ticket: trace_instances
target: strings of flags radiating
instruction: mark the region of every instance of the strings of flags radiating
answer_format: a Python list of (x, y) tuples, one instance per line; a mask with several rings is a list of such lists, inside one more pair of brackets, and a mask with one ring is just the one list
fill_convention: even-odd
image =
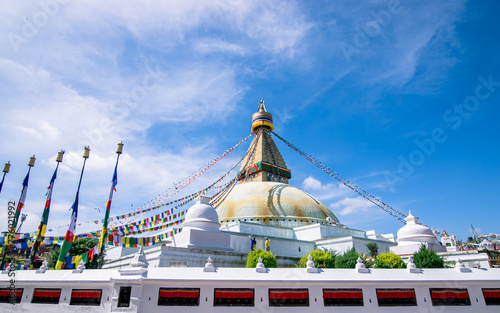
[(169, 198), (177, 193), (191, 183), (223, 158), (253, 135), (250, 134), (235, 145), (211, 161), (201, 168), (191, 174), (182, 180), (176, 183), (172, 186), (159, 195), (152, 199), (147, 202), (134, 212), (127, 214), (118, 216), (115, 218), (120, 219), (138, 214), (149, 211), (151, 208), (160, 206), (164, 202)]
[[(109, 218), (109, 221), (114, 221), (114, 225), (119, 224), (120, 220), (127, 219), (141, 213), (149, 212), (164, 207), (171, 205), (175, 203), (189, 199), (191, 200), (195, 198), (199, 195), (206, 192), (211, 189), (217, 188), (220, 189), (226, 185), (220, 186), (215, 186), (228, 176), (241, 161), (241, 159), (235, 166), (211, 185), (203, 190), (187, 196), (171, 201), (154, 206), (143, 209), (139, 209), (133, 212), (112, 217)], [(210, 166), (198, 169), (195, 173), (201, 173), (196, 178), (219, 161), (230, 152), (234, 150), (252, 135), (249, 135), (225, 152), (211, 162), (209, 162)], [(77, 223), (77, 226), (87, 223), (92, 223), (96, 224), (103, 223), (104, 220), (89, 220), (89, 221)], [(68, 227), (70, 225), (68, 224), (46, 229), (48, 233), (59, 229)], [(34, 234), (32, 231), (21, 235), (19, 238), (33, 238)], [(156, 218), (165, 218), (165, 215), (169, 215), (172, 210), (171, 209), (157, 215)], [(131, 225), (139, 225), (147, 222), (149, 218), (136, 222), (129, 223)], [(125, 226), (123, 225), (111, 227), (111, 229), (123, 228)], [(3, 236), (0, 235), (0, 243), (4, 242)], [(181, 181), (189, 181), (190, 184), (193, 180), (184, 179)], [(180, 182), (174, 185), (181, 186)]]
[(236, 177), (235, 177), (224, 185), (223, 186), (222, 190), (217, 193), (212, 197), (211, 203), (216, 209), (220, 205), (231, 191), (240, 177), (240, 173), (246, 172), (249, 165), (253, 164), (253, 161), (258, 143), (262, 133), (262, 130), (259, 130), (256, 134), (246, 154), (233, 168), (233, 169), (241, 162), (246, 159), (246, 161), (243, 167), (243, 170), (237, 173)]
[[(104, 231), (98, 231), (77, 235), (75, 231), (77, 225), (81, 225), (83, 223), (76, 223), (77, 209), (79, 207), (75, 198), (76, 208), (74, 203), (72, 216), (70, 224), (48, 229), (46, 229), (48, 214), (42, 214), (42, 218), (41, 225), (35, 236), (35, 232), (14, 235), (15, 239), (36, 239), (37, 245), (61, 242), (63, 237), (59, 236), (44, 236), (45, 232), (55, 230), (64, 227), (69, 227), (66, 235), (64, 241), (69, 248), (74, 238), (95, 237), (101, 237), (100, 244), (103, 237), (115, 238), (107, 243), (115, 245), (123, 240), (123, 245), (128, 246), (132, 246), (138, 243), (153, 244), (162, 238), (162, 235), (154, 236), (155, 239), (126, 239), (131, 237), (122, 237), (124, 236), (135, 235), (147, 232), (162, 230), (179, 224), (184, 221), (183, 217), (188, 210), (178, 212), (177, 209), (193, 200), (198, 196), (205, 193), (211, 188), (227, 190), (227, 184), (220, 186), (215, 186), (229, 175), (241, 162), (246, 156), (246, 155), (226, 173), (211, 185), (200, 191), (182, 198), (155, 206), (142, 209), (127, 214), (109, 218), (109, 214), (102, 220), (91, 220), (87, 222), (97, 224), (100, 222), (104, 224), (107, 220), (114, 220), (116, 221), (180, 202), (177, 206), (154, 216), (144, 219), (140, 221), (112, 227), (106, 227), (106, 233), (108, 229), (112, 235), (106, 236)], [(175, 190), (166, 196), (171, 196), (192, 182), (221, 159), (249, 138), (252, 133), (230, 149), (188, 177), (175, 185)], [(76, 264), (82, 259), (93, 258), (93, 255), (103, 254), (101, 252), (103, 244), (96, 245), (97, 252), (94, 248), (83, 254), (78, 258), (68, 256), (64, 257), (60, 255), (58, 267), (68, 267), (72, 264)], [(48, 189), (45, 209), (50, 208), (51, 193), (56, 175), (57, 167)], [(35, 244), (32, 242), (16, 244), (20, 249), (32, 247)], [(163, 235), (165, 238), (180, 231), (175, 229)], [(113, 190), (117, 182), (114, 174), (112, 185)], [(166, 222), (170, 222), (168, 225), (155, 226)], [(5, 238), (0, 236), (0, 243), (4, 242)], [(37, 250), (32, 250), (32, 255)], [(77, 195), (77, 199), (79, 190), (78, 188)]]
[(297, 152), (309, 161), (315, 165), (329, 175), (360, 195), (367, 200), (371, 202), (380, 208), (384, 211), (389, 214), (403, 223), (406, 223), (404, 219), (407, 216), (393, 208), (371, 194), (331, 169), (327, 166), (322, 163), (289, 142), (284, 139), (280, 136), (274, 132), (270, 132), (275, 136), (283, 142), (289, 147), (293, 150)]
[[(172, 203), (180, 201), (181, 199), (186, 200), (170, 210), (168, 210), (153, 217), (145, 219), (137, 223), (136, 222), (118, 227), (108, 236), (108, 244), (126, 247), (135, 247), (138, 245), (146, 246), (153, 245), (180, 232), (182, 229), (172, 229), (171, 231), (151, 237), (124, 237), (133, 234), (139, 234), (146, 231), (156, 231), (160, 229), (173, 227), (182, 223), (185, 219), (176, 220), (174, 219), (184, 216), (187, 210), (177, 213), (173, 213), (178, 208), (188, 203), (193, 200), (201, 194), (212, 188), (230, 174), (245, 158), (249, 153), (248, 151), (245, 156), (225, 174), (205, 189), (183, 198), (173, 201)], [(67, 256), (67, 266), (76, 266), (80, 260), (84, 260), (89, 259), (88, 255), (93, 255), (95, 249), (90, 249), (89, 251), (79, 256), (71, 258), (71, 261)], [(144, 228), (140, 226), (146, 225), (151, 226), (159, 223), (163, 223), (167, 220), (171, 221), (173, 218), (175, 221), (169, 224), (164, 225), (160, 227)], [(251, 157), (255, 151), (256, 142), (251, 150), (252, 152)], [(235, 178), (225, 185), (234, 184)], [(137, 226), (137, 230), (134, 231), (134, 226)], [(159, 218), (165, 214), (166, 212), (167, 216)], [(224, 187), (223, 191), (227, 189)]]
[[(113, 225), (119, 224), (122, 220), (126, 220), (137, 215), (141, 214), (161, 208), (189, 198), (192, 195), (168, 202), (164, 202), (165, 200), (174, 195), (191, 183), (202, 174), (217, 163), (228, 154), (235, 149), (253, 135), (250, 134), (225, 152), (194, 172), (186, 178), (175, 184), (164, 192), (146, 203), (135, 211), (125, 214), (114, 216), (109, 218), (109, 222), (114, 222)], [(103, 223), (104, 219), (100, 220), (90, 220), (78, 223), (77, 226), (87, 223), (92, 223), (96, 224)], [(46, 229), (48, 233), (59, 229), (68, 227), (70, 225), (68, 224)], [(22, 238), (29, 238), (34, 237), (29, 233), (25, 233)], [(216, 183), (218, 183), (229, 175), (229, 172), (219, 179)], [(215, 184), (209, 188), (221, 188), (223, 186), (215, 187)], [(0, 234), (0, 244), (3, 237)], [(156, 206), (152, 204), (156, 202)]]

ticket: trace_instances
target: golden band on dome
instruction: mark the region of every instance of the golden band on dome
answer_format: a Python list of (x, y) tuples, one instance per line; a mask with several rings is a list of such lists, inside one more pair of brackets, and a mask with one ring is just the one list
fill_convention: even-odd
[(260, 126), (266, 126), (270, 128), (272, 132), (273, 129), (274, 131), (274, 127), (271, 120), (262, 118), (261, 118), (254, 120), (252, 123), (251, 131), (254, 132), (255, 128), (259, 127)]

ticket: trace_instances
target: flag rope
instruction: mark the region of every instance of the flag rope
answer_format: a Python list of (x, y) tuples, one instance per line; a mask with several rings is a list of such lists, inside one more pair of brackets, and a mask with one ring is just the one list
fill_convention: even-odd
[[(371, 202), (377, 206), (390, 215), (397, 219), (403, 223), (407, 222), (403, 219), (407, 216), (393, 208), (363, 189), (347, 179), (336, 172), (299, 148), (295, 146), (274, 132), (270, 132), (275, 136), (283, 142), (290, 148), (298, 153), (312, 163), (322, 170), (330, 176), (334, 178), (340, 182), (344, 185), (357, 193), (367, 200)], [(392, 213), (395, 212), (396, 214)]]

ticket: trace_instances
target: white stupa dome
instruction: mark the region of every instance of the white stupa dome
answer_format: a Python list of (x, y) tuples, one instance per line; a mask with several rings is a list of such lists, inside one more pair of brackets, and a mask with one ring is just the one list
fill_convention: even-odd
[(419, 223), (417, 217), (414, 217), (410, 211), (408, 216), (405, 219), (406, 225), (399, 229), (397, 236), (397, 241), (399, 246), (408, 244), (423, 243), (427, 243), (438, 244), (437, 239), (432, 230), (428, 227)]
[(480, 244), (481, 247), (490, 247), (492, 245), (490, 241), (489, 241), (485, 238)]
[(182, 225), (183, 230), (192, 229), (202, 230), (207, 231), (219, 231), (220, 225), (218, 215), (215, 209), (209, 202), (211, 198), (209, 196), (201, 195), (196, 199), (196, 204), (189, 208), (186, 214), (185, 219)]

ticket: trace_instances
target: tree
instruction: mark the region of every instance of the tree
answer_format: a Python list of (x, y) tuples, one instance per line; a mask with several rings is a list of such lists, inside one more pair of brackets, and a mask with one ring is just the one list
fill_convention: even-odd
[(60, 251), (60, 247), (57, 247), (50, 251), (50, 253), (46, 258), (48, 265), (49, 268), (54, 268), (58, 259), (58, 258)]
[(266, 251), (261, 250), (263, 249), (258, 248), (258, 249), (253, 251), (248, 254), (246, 267), (249, 268), (256, 268), (258, 261), (259, 257), (261, 257), (263, 263), (266, 268), (277, 268), (277, 264), (275, 256), (270, 252)]
[[(72, 246), (69, 251), (69, 256), (74, 256), (82, 254), (88, 251), (98, 244), (99, 238), (79, 238), (74, 240)], [(56, 247), (58, 248), (53, 249), (47, 257), (48, 264), (49, 268), (55, 267), (60, 251), (60, 247)], [(98, 266), (98, 262), (96, 257), (94, 260), (85, 264), (86, 269), (96, 269)]]
[(371, 257), (375, 257), (377, 256), (379, 247), (378, 247), (377, 243), (371, 242), (370, 242), (366, 244), (366, 248), (367, 247), (369, 252), (368, 253)]
[(357, 253), (354, 247), (349, 250), (348, 250), (341, 255), (336, 256), (335, 261), (335, 268), (355, 268), (357, 261), (358, 258), (362, 258), (363, 262), (366, 266), (367, 267), (371, 267), (372, 263), (366, 260), (366, 256), (362, 256), (364, 255)]
[(335, 266), (335, 262), (336, 252), (333, 250), (326, 249), (322, 250), (316, 249), (305, 255), (300, 259), (299, 267), (301, 268), (305, 268), (306, 266), (307, 259), (308, 255), (311, 255), (317, 269), (318, 268), (334, 268)]
[(401, 257), (393, 253), (383, 253), (375, 258), (375, 268), (384, 268), (397, 269), (406, 268), (406, 264), (404, 262)]
[(432, 249), (428, 249), (427, 245), (421, 244), (419, 251), (413, 255), (414, 264), (415, 264), (417, 268), (444, 268), (444, 259), (439, 256)]

